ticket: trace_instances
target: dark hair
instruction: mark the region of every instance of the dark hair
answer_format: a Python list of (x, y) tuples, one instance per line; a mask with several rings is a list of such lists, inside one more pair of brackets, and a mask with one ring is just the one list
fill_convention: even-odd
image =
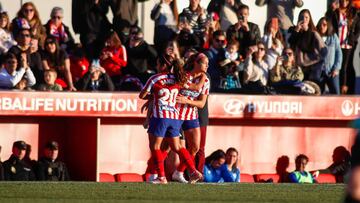
[(187, 78), (186, 74), (184, 70), (184, 62), (180, 59), (175, 59), (172, 64), (172, 73), (174, 74), (176, 82), (180, 84), (182, 86), (187, 82)]
[[(239, 153), (235, 148), (231, 147), (226, 150), (226, 155), (231, 154), (229, 153), (235, 152), (238, 156), (239, 154)], [(237, 169), (238, 159), (235, 164), (232, 166), (232, 170), (236, 170)]]
[(309, 28), (311, 31), (315, 31), (317, 30), (314, 24), (312, 16), (310, 12), (310, 10), (306, 9), (302, 9), (304, 10), (301, 10), (298, 16), (298, 19), (301, 19), (301, 15), (302, 16), (306, 13), (308, 14), (310, 18), (309, 23)]
[(208, 57), (203, 53), (199, 52), (197, 53), (192, 55), (187, 61), (185, 65), (185, 70), (187, 71), (191, 71), (194, 67), (194, 63), (196, 63), (194, 62), (199, 63), (199, 61), (206, 57)]
[(51, 68), (49, 69), (44, 71), (44, 75), (47, 73), (54, 73), (57, 78), (57, 71), (55, 69)]
[[(54, 67), (63, 66), (65, 63), (66, 56), (66, 52), (60, 48), (56, 38), (55, 37), (50, 35), (50, 36), (47, 37), (45, 41), (45, 49), (44, 54), (48, 56), (48, 59), (51, 60), (46, 62), (48, 62), (50, 67)], [(47, 51), (46, 46), (46, 45), (50, 43), (54, 43), (56, 47), (55, 53), (51, 53)]]
[(227, 43), (227, 47), (228, 46), (234, 45), (237, 46), (238, 49), (240, 47), (240, 45), (239, 41), (235, 40), (231, 40)]
[(239, 12), (244, 9), (250, 10), (248, 5), (244, 4), (240, 6), (239, 7), (237, 10), (237, 12)]
[[(281, 30), (278, 30), (275, 36), (275, 39), (281, 40), (280, 41), (282, 44), (283, 45), (285, 44), (283, 35), (282, 34), (280, 31)], [(264, 27), (264, 33), (268, 33), (268, 31), (272, 22), (272, 18), (270, 18), (266, 23)], [(273, 44), (275, 41), (273, 37), (273, 39)]]
[(7, 61), (8, 60), (13, 59), (17, 61), (17, 58), (15, 54), (11, 53), (7, 52), (9, 53), (6, 53), (3, 57), (3, 63), (6, 63)]
[(219, 36), (226, 36), (225, 32), (221, 30), (216, 30), (218, 31), (213, 32), (212, 37), (214, 39)]
[(206, 156), (205, 162), (206, 164), (210, 164), (211, 162), (216, 160), (225, 159), (226, 155), (224, 151), (220, 149), (217, 150), (212, 153), (207, 157)]
[[(331, 35), (335, 34), (334, 29), (332, 23), (333, 22), (329, 22), (331, 21), (325, 17), (321, 17), (316, 26), (318, 33), (322, 36), (333, 36)], [(327, 28), (326, 33), (323, 34), (320, 32), (322, 21), (326, 21), (327, 25)]]
[(115, 31), (112, 31), (108, 36), (107, 40), (108, 40), (112, 41), (116, 48), (120, 48), (122, 44), (122, 43), (118, 35)]
[(302, 154), (298, 154), (300, 155), (296, 156), (295, 161), (295, 163), (298, 163), (302, 160), (306, 160), (308, 163), (309, 159), (306, 155)]

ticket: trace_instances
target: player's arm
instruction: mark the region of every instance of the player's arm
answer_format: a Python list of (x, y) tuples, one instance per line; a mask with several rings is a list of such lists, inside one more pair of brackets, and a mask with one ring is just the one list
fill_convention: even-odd
[(200, 79), (199, 83), (189, 83), (188, 88), (188, 89), (198, 91), (202, 90), (201, 89), (204, 85), (206, 81), (207, 77), (205, 73), (202, 73), (200, 77)]
[(198, 98), (198, 100), (193, 100), (187, 99), (187, 97), (182, 96), (178, 96), (176, 100), (177, 103), (183, 104), (187, 104), (191, 106), (194, 106), (201, 109), (205, 106), (206, 100), (208, 96), (209, 95), (201, 94)]

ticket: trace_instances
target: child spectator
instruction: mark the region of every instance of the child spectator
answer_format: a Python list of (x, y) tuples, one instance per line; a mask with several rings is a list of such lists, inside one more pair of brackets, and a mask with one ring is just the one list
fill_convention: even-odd
[(294, 183), (314, 183), (316, 182), (312, 174), (309, 172), (305, 170), (306, 166), (308, 163), (309, 159), (306, 155), (302, 154), (301, 154), (296, 157), (295, 162), (296, 168), (294, 172), (290, 173), (289, 177), (291, 182)]
[(127, 64), (127, 54), (125, 46), (123, 46), (121, 41), (116, 32), (114, 30), (110, 35), (106, 41), (106, 43), (105, 47), (102, 51), (100, 57), (100, 62), (101, 66), (105, 69), (108, 74), (113, 80), (113, 81), (117, 81), (120, 77), (121, 73), (121, 68), (125, 67)]
[(99, 61), (100, 60), (94, 60), (91, 65), (88, 72), (78, 81), (78, 89), (82, 91), (114, 91), (114, 85), (110, 77), (106, 72), (104, 68), (100, 66)]
[(17, 44), (12, 35), (12, 34), (9, 29), (10, 27), (9, 17), (7, 13), (8, 12), (3, 11), (1, 12), (0, 13), (0, 55), (4, 54), (5, 53), (13, 46)]
[(57, 78), (57, 74), (56, 70), (52, 69), (48, 69), (50, 70), (45, 70), (44, 75), (44, 81), (45, 83), (40, 85), (38, 88), (38, 90), (43, 91), (61, 91), (63, 90), (61, 86), (55, 82)]

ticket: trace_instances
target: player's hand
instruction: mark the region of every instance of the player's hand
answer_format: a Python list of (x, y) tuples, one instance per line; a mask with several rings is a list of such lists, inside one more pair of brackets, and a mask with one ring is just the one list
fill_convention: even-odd
[(149, 101), (148, 99), (146, 102), (146, 103), (143, 104), (141, 108), (141, 113), (145, 113), (143, 112), (148, 111)]
[(348, 86), (344, 85), (342, 86), (341, 87), (341, 94), (346, 94), (348, 90)]
[(177, 95), (176, 102), (182, 104), (187, 104), (188, 100), (186, 97), (182, 96), (178, 96)]

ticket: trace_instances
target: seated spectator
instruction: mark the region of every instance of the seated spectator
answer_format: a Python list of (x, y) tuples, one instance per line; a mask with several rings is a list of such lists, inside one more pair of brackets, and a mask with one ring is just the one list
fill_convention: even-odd
[(12, 31), (14, 36), (17, 36), (18, 32), (22, 28), (22, 24), (18, 22), (24, 22), (17, 20), (20, 19), (24, 19), (29, 23), (30, 27), (31, 35), (38, 36), (39, 38), (39, 43), (41, 47), (43, 47), (46, 36), (46, 31), (41, 22), (38, 10), (32, 2), (27, 2), (22, 5), (22, 6), (19, 11), (18, 10), (17, 16), (12, 22)]
[(246, 56), (246, 53), (249, 47), (257, 44), (261, 39), (260, 30), (257, 24), (248, 21), (249, 15), (249, 7), (246, 5), (242, 5), (239, 9), (237, 14), (238, 16), (238, 22), (235, 24), (229, 27), (227, 31), (227, 39), (228, 41), (235, 40), (239, 41), (240, 45), (241, 45), (240, 48), (239, 52), (243, 57)]
[(14, 39), (12, 34), (10, 31), (10, 23), (8, 14), (4, 11), (3, 11), (1, 12), (0, 13), (0, 55), (4, 54), (13, 46), (17, 44), (17, 43)]
[(70, 91), (76, 91), (76, 89), (73, 84), (72, 77), (70, 70), (70, 62), (69, 58), (67, 54), (64, 50), (60, 48), (55, 38), (51, 36), (50, 36), (46, 38), (45, 45), (45, 49), (42, 56), (42, 61), (44, 70), (48, 70), (51, 68), (56, 70), (58, 74), (58, 79), (57, 77), (56, 83), (62, 86), (63, 89), (67, 88)]
[(4, 180), (7, 181), (30, 181), (35, 180), (35, 177), (32, 168), (26, 165), (23, 160), (25, 156), (27, 147), (26, 143), (23, 141), (17, 141), (13, 143), (12, 152), (12, 154), (8, 160), (7, 160), (3, 163), (4, 173)]
[(49, 69), (44, 71), (44, 84), (43, 82), (40, 86), (39, 84), (38, 90), (43, 91), (61, 91), (63, 90), (61, 86), (55, 82), (57, 78), (57, 74), (56, 70), (52, 69)]
[(300, 67), (296, 65), (293, 49), (287, 47), (284, 51), (283, 55), (278, 57), (274, 68), (270, 72), (270, 78), (272, 85), (276, 89), (277, 93), (284, 94), (301, 94), (301, 89), (303, 86), (302, 82), (304, 77), (303, 73)]
[(325, 44), (327, 48), (327, 54), (325, 58), (325, 68), (322, 73), (321, 84), (320, 82), (322, 93), (326, 92), (325, 91), (325, 86), (327, 86), (330, 94), (335, 94), (340, 95), (340, 77), (339, 77), (342, 61), (342, 52), (339, 39), (335, 33), (332, 26), (331, 22), (324, 17), (319, 20), (317, 25), (317, 29)]
[(31, 36), (30, 47), (30, 63), (29, 65), (36, 79), (37, 83), (34, 87), (37, 88), (37, 85), (41, 84), (44, 82), (43, 78), (44, 72), (42, 64), (41, 54), (40, 53), (38, 44), (39, 40), (39, 37), (35, 36)]
[(204, 174), (204, 182), (218, 183), (225, 182), (233, 182), (230, 180), (234, 180), (232, 175), (228, 169), (227, 165), (225, 163), (226, 155), (224, 151), (219, 149), (212, 153), (210, 156), (206, 157), (205, 162), (204, 171), (203, 176)]
[(45, 146), (44, 152), (44, 156), (39, 159), (38, 163), (35, 168), (37, 180), (42, 181), (68, 181), (70, 180), (68, 171), (66, 166), (64, 162), (58, 160), (59, 146), (59, 144), (55, 141), (49, 141)]
[(202, 44), (200, 37), (194, 33), (193, 29), (190, 23), (190, 22), (185, 15), (186, 14), (181, 14), (179, 15), (178, 32), (177, 39), (179, 46), (180, 54), (183, 55), (186, 50), (190, 48), (201, 48), (201, 44)]
[(238, 167), (237, 168), (238, 162), (238, 156), (239, 156), (238, 152), (234, 147), (233, 149), (232, 147), (227, 149), (226, 154), (225, 165), (226, 163), (227, 168), (231, 174), (232, 175), (231, 178), (232, 178), (231, 181), (224, 181), (227, 182), (240, 182), (240, 171)]
[(114, 85), (110, 77), (106, 72), (106, 70), (102, 67), (100, 65), (98, 61), (94, 60), (91, 65), (88, 72), (78, 81), (78, 85), (77, 86), (79, 90), (84, 91), (114, 91)]
[(292, 183), (315, 183), (315, 180), (312, 174), (309, 172), (305, 170), (307, 164), (309, 160), (309, 159), (306, 155), (302, 154), (301, 154), (297, 156), (295, 160), (296, 169), (291, 174), (290, 172), (289, 178)]
[(88, 60), (85, 55), (85, 53), (81, 44), (76, 44), (70, 56), (70, 71), (72, 75), (73, 81), (75, 83), (87, 73), (90, 64)]
[(51, 12), (50, 16), (51, 18), (47, 23), (45, 26), (47, 36), (51, 36), (55, 37), (60, 47), (65, 50), (69, 53), (74, 46), (75, 45), (74, 40), (70, 32), (68, 27), (63, 23), (64, 11), (61, 7), (54, 7)]
[(268, 20), (265, 26), (265, 32), (262, 41), (264, 43), (267, 50), (266, 55), (266, 61), (268, 64), (270, 69), (272, 69), (275, 65), (277, 58), (282, 54), (284, 47), (284, 42), (283, 37), (279, 29), (278, 18), (273, 18)]
[[(17, 35), (15, 37), (17, 44), (17, 45), (11, 47), (8, 51), (8, 53), (10, 53), (14, 54), (19, 62), (21, 59), (21, 55), (22, 53), (26, 53), (27, 57), (27, 61), (28, 61), (30, 65), (33, 65), (31, 61), (31, 52), (30, 48), (31, 42), (31, 36), (30, 27), (26, 20), (24, 20), (24, 23), (21, 28), (17, 31)], [(17, 68), (20, 68), (20, 65), (22, 64), (19, 63)], [(31, 67), (32, 69), (35, 67)]]
[(125, 46), (123, 46), (121, 41), (116, 32), (114, 30), (110, 35), (106, 41), (106, 44), (100, 55), (100, 62), (101, 66), (105, 69), (108, 75), (112, 78), (114, 82), (118, 81), (120, 78), (121, 73), (121, 69), (127, 65), (127, 54)]
[(24, 77), (26, 77), (27, 81), (27, 86), (31, 87), (32, 86), (36, 84), (36, 80), (30, 68), (27, 63), (26, 54), (21, 54), (22, 57), (20, 63), (19, 61), (21, 69), (17, 70), (17, 67), (18, 61), (15, 55), (11, 53), (9, 53), (4, 56), (4, 60), (3, 67), (0, 72), (0, 89), (11, 89), (15, 87), (23, 78)]
[(265, 54), (266, 50), (264, 44), (260, 42), (258, 45), (250, 47), (246, 58), (244, 64), (244, 88), (247, 92), (255, 94), (267, 94), (267, 88), (266, 88), (268, 81), (269, 71), (269, 67), (267, 63), (265, 61)]
[(24, 91), (33, 91), (33, 89), (28, 85), (29, 83), (29, 79), (28, 81), (27, 77), (24, 76), (20, 81), (20, 82), (16, 84), (16, 85), (13, 89), (13, 90)]
[(290, 28), (289, 31), (290, 35), (289, 40), (291, 47), (294, 50), (297, 64), (302, 68), (304, 75), (304, 79), (312, 81), (318, 84), (320, 84), (322, 69), (324, 65), (324, 61), (327, 53), (327, 49), (324, 42), (319, 34), (316, 30), (316, 28), (314, 24), (309, 10), (303, 9), (299, 14), (298, 20), (298, 24), (295, 26)]
[(129, 42), (126, 44), (126, 48), (128, 57), (127, 65), (123, 69), (122, 74), (129, 74), (136, 77), (140, 79), (143, 84), (145, 84), (148, 78), (153, 74), (156, 65), (157, 51), (145, 41), (143, 32), (137, 27), (132, 27), (131, 29), (130, 38)]

